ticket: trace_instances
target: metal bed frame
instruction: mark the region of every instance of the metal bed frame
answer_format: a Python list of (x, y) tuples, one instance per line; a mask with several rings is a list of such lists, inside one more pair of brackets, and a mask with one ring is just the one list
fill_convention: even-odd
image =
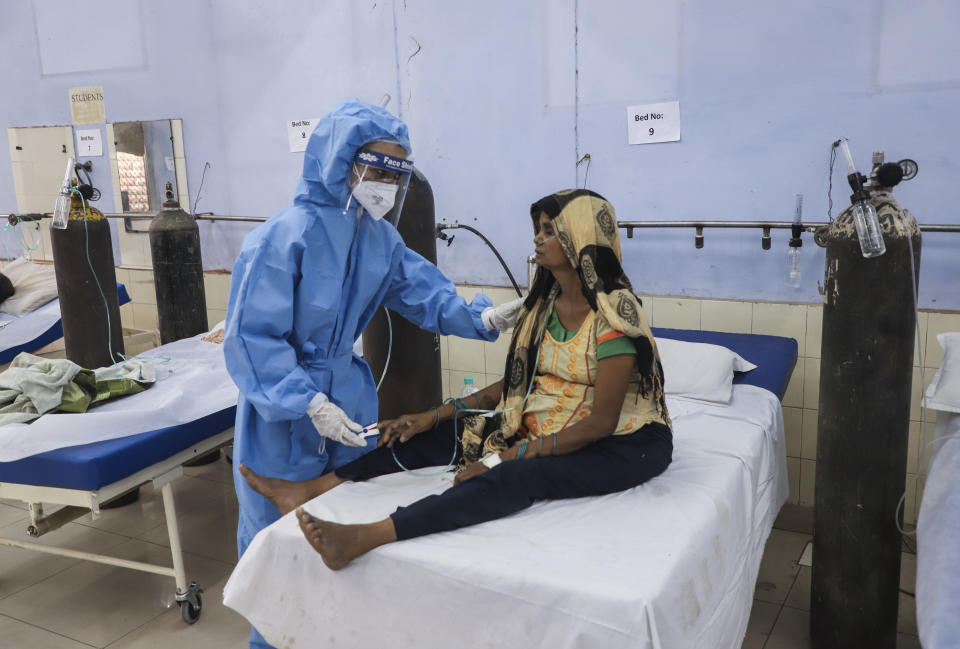
[[(176, 587), (175, 599), (181, 610), (182, 620), (191, 625), (199, 619), (202, 609), (201, 589), (196, 581), (187, 582), (172, 487), (172, 483), (183, 475), (183, 465), (187, 462), (209, 453), (232, 442), (234, 429), (230, 427), (140, 471), (94, 491), (39, 486), (0, 481), (0, 498), (18, 500), (27, 503), (31, 520), (26, 533), (32, 537), (39, 537), (64, 525), (90, 512), (95, 520), (99, 517), (101, 505), (151, 481), (161, 492), (169, 538), (173, 566), (169, 567), (0, 537), (0, 546), (7, 546), (131, 569), (175, 578)], [(44, 513), (44, 503), (64, 506), (49, 514)]]

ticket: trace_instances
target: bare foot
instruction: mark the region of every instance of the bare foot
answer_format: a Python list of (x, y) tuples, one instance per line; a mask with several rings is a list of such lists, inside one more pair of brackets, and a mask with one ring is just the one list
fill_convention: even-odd
[(392, 520), (388, 518), (376, 523), (357, 525), (345, 525), (321, 520), (298, 508), (296, 513), (299, 525), (307, 541), (321, 556), (325, 564), (332, 570), (340, 570), (354, 559), (379, 546), (397, 540)]
[(271, 501), (280, 511), (282, 515), (287, 513), (306, 502), (345, 481), (338, 478), (331, 472), (316, 479), (300, 482), (294, 482), (281, 479), (261, 476), (248, 467), (241, 464), (239, 470), (251, 488)]

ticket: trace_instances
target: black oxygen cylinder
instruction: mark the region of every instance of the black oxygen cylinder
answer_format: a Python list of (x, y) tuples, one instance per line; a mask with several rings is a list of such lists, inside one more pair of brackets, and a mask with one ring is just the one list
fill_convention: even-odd
[(85, 211), (80, 199), (73, 193), (66, 229), (51, 228), (50, 232), (64, 336), (66, 357), (83, 368), (93, 369), (114, 364), (124, 352), (111, 234), (108, 221), (100, 211), (87, 205)]
[(871, 259), (863, 258), (849, 207), (817, 240), (826, 244), (826, 270), (823, 318), (816, 473), (810, 629), (813, 648), (866, 647), (873, 649), (894, 649), (896, 645), (902, 536), (895, 525), (895, 514), (904, 486), (909, 428), (915, 324), (913, 283), (918, 281), (921, 246), (920, 230), (914, 218), (897, 203), (890, 188), (872, 188), (871, 202), (876, 206), (887, 253)]
[(172, 188), (168, 182), (167, 189), (167, 199), (161, 210), (151, 221), (149, 233), (161, 342), (163, 344), (190, 337), (208, 330), (199, 230), (194, 217), (182, 210), (178, 202), (173, 199)]
[[(423, 330), (391, 310), (392, 342), (388, 371), (379, 391), (379, 416), (381, 420), (407, 413), (420, 412), (440, 404), (442, 396), (439, 338), (437, 334)], [(407, 247), (436, 264), (436, 237), (433, 193), (428, 180), (414, 167), (400, 215), (398, 230)], [(375, 381), (379, 381), (385, 364), (390, 334), (383, 308), (380, 308), (362, 334), (364, 357), (370, 366)]]

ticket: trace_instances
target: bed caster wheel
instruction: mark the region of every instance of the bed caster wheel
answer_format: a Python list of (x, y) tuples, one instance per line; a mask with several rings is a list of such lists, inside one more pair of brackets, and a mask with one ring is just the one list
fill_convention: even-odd
[(192, 625), (199, 619), (202, 611), (202, 599), (200, 595), (197, 595), (197, 604), (194, 606), (191, 602), (185, 601), (180, 604), (182, 620), (186, 623)]
[(185, 593), (176, 595), (179, 603), (182, 618), (185, 623), (191, 625), (197, 622), (200, 617), (202, 610), (202, 599), (201, 595), (202, 591), (195, 582), (192, 582)]

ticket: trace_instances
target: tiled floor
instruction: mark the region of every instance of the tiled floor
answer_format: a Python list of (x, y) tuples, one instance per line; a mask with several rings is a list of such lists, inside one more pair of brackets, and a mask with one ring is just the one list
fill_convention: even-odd
[[(0, 546), (0, 647), (15, 649), (87, 649), (91, 647), (117, 649), (165, 649), (170, 647), (216, 649), (245, 647), (249, 629), (245, 619), (222, 605), (222, 589), (236, 561), (236, 502), (229, 465), (222, 458), (213, 464), (185, 469), (187, 475), (174, 483), (175, 500), (188, 580), (196, 580), (204, 590), (202, 617), (193, 627), (184, 624), (173, 599), (175, 588), (173, 578)], [(165, 565), (172, 565), (161, 497), (151, 486), (143, 486), (138, 503), (104, 511), (96, 522), (88, 515), (38, 539), (40, 543)], [(0, 536), (30, 541), (25, 532), (29, 515), (20, 502), (0, 501)]]
[[(811, 568), (799, 565), (799, 560), (808, 541), (812, 539), (812, 535), (774, 528), (767, 542), (755, 591), (755, 597), (743, 649), (810, 649), (809, 622)], [(897, 649), (921, 649), (917, 634), (914, 599), (902, 591), (913, 593), (916, 573), (916, 555), (904, 552), (901, 561), (901, 586)]]
[[(186, 476), (174, 484), (177, 510), (189, 579), (197, 580), (204, 589), (202, 618), (193, 626), (184, 625), (173, 601), (174, 585), (170, 578), (0, 546), (0, 647), (39, 649), (165, 649), (169, 647), (216, 649), (245, 647), (248, 630), (245, 620), (222, 604), (222, 589), (236, 561), (235, 541), (236, 505), (229, 465), (222, 459), (208, 466), (188, 468)], [(811, 535), (786, 529), (774, 529), (766, 545), (743, 649), (808, 649), (810, 568), (797, 564)], [(94, 522), (89, 515), (41, 538), (40, 542), (137, 560), (171, 565), (162, 504), (159, 493), (147, 485), (137, 503), (105, 512)], [(28, 516), (20, 503), (0, 500), (0, 536), (28, 539), (24, 533)], [(919, 648), (912, 597), (901, 594), (898, 649)], [(903, 554), (902, 589), (913, 593), (916, 567), (915, 555)], [(803, 525), (781, 522), (779, 526), (803, 530)]]

